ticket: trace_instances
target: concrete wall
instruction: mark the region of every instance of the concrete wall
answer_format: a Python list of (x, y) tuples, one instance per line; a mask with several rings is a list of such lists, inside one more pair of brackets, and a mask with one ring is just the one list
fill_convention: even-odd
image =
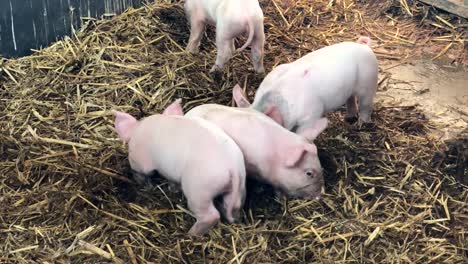
[(99, 18), (104, 14), (118, 14), (130, 7), (140, 7), (145, 0), (0, 0), (0, 56), (7, 57), (16, 57), (28, 55), (31, 53), (30, 49), (37, 49), (44, 47), (66, 35), (70, 35), (72, 25), (76, 30), (81, 24), (80, 17), (88, 17)]

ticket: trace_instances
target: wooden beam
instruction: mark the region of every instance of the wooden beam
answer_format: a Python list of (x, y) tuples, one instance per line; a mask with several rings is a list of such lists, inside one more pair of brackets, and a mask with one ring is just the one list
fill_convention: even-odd
[[(457, 1), (453, 0), (419, 0), (419, 1), (427, 4), (432, 5), (443, 10), (454, 14), (464, 18), (468, 18), (468, 1), (464, 0)], [(457, 4), (453, 2), (460, 2), (460, 4)]]

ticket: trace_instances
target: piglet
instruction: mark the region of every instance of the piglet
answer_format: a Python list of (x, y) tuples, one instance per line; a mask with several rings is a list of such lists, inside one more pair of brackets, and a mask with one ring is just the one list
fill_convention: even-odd
[(312, 142), (327, 125), (327, 119), (323, 118), (307, 129), (303, 130), (300, 135), (291, 132), (282, 127), (265, 115), (255, 110), (246, 108), (237, 108), (214, 104), (206, 104), (195, 107), (185, 114), (186, 117), (195, 118), (202, 118), (215, 124), (225, 132), (237, 143), (244, 155), (248, 175), (272, 186), (280, 193), (293, 197), (320, 200), (324, 182), (322, 168), (317, 155), (317, 148)]
[(252, 106), (243, 95), (240, 87), (236, 86), (233, 92), (233, 97), (239, 107), (251, 107), (266, 114), (289, 130), (300, 132), (312, 126), (327, 113), (337, 109), (346, 103), (347, 109), (346, 120), (356, 119), (358, 112), (356, 98), (359, 105), (359, 124), (370, 122), (373, 109), (373, 99), (376, 93), (378, 77), (378, 63), (375, 55), (370, 47), (372, 41), (367, 37), (361, 37), (355, 42), (344, 42), (326, 47), (312, 52), (293, 62), (280, 65), (267, 75), (258, 88)]
[(194, 214), (197, 220), (190, 230), (188, 234), (202, 236), (220, 220), (220, 214), (214, 205), (213, 199), (218, 196), (222, 196), (225, 216), (228, 222), (233, 223), (238, 215), (245, 199), (245, 180), (246, 174), (243, 155), (236, 143), (218, 127), (202, 119), (192, 119), (181, 116), (180, 108), (175, 106), (179, 105), (180, 101), (176, 101), (167, 108), (163, 113), (149, 116), (138, 121), (130, 115), (124, 112), (114, 111), (115, 118), (115, 128), (121, 140), (128, 143), (130, 167), (141, 176), (148, 175), (154, 170), (169, 180), (181, 185), (182, 190), (187, 199), (189, 208)]
[(257, 0), (186, 0), (184, 5), (187, 18), (190, 22), (190, 36), (186, 49), (190, 52), (197, 53), (206, 24), (216, 25), (216, 37), (217, 55), (216, 62), (210, 71), (210, 73), (217, 71), (223, 70), (225, 64), (230, 58), (234, 51), (234, 38), (248, 32), (248, 37), (247, 41), (237, 52), (244, 50), (247, 46), (251, 46), (251, 57), (254, 69), (258, 73), (264, 73), (263, 59), (264, 53), (264, 37), (263, 13)]

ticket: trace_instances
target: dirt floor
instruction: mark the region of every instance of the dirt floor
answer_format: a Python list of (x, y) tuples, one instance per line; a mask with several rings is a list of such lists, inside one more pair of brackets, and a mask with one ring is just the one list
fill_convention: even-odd
[(251, 100), (264, 76), (253, 73), (248, 50), (233, 57), (218, 81), (208, 74), (216, 55), (213, 28), (209, 28), (203, 40), (200, 55), (190, 55), (184, 51), (189, 33), (181, 1), (162, 0), (107, 20), (89, 22), (80, 32), (28, 57), (12, 60), (0, 60), (0, 215), (0, 263), (365, 263), (468, 263), (468, 141), (466, 123), (466, 85), (468, 57), (466, 49), (467, 21), (414, 1), (399, 0), (387, 1), (288, 1), (260, 0), (265, 16), (265, 64), (267, 72), (279, 64), (294, 60), (313, 50), (342, 41), (355, 41), (360, 34), (373, 38), (373, 49), (380, 63), (380, 83), (371, 124), (362, 127), (344, 122), (345, 107), (327, 115), (330, 125), (315, 141), (324, 171), (326, 193), (321, 201), (277, 198), (269, 186), (249, 181), (248, 194), (241, 221), (235, 224), (220, 223), (203, 238), (188, 238), (187, 232), (195, 220), (187, 209), (187, 202), (181, 191), (169, 188), (166, 179), (154, 177), (155, 188), (143, 188), (132, 181), (126, 147), (116, 136), (111, 109), (123, 110), (139, 118), (159, 112), (176, 98), (182, 98), (185, 111), (204, 103), (232, 104), (232, 86), (238, 83), (245, 87)]

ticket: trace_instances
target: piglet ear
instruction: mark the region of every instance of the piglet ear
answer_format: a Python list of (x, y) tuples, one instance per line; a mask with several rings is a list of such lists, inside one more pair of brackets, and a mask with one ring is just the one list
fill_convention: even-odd
[(312, 141), (316, 139), (319, 134), (323, 132), (323, 131), (328, 125), (328, 120), (325, 118), (321, 118), (314, 123), (312, 127), (307, 128), (301, 131), (299, 134), (304, 137), (309, 141)]
[(250, 104), (246, 97), (243, 94), (242, 88), (238, 85), (240, 84), (236, 84), (233, 89), (233, 98), (236, 103), (237, 106), (241, 108), (246, 108), (250, 107)]
[(176, 99), (173, 103), (168, 106), (163, 112), (163, 115), (177, 115), (181, 116), (184, 115), (183, 110), (181, 106), (181, 99)]
[(318, 151), (316, 145), (314, 144), (307, 143), (304, 145), (304, 149), (311, 154), (316, 155), (317, 155)]
[(284, 125), (284, 121), (282, 115), (279, 110), (278, 107), (274, 106), (268, 106), (264, 112), (264, 114), (268, 116), (272, 119), (277, 123), (282, 126)]
[(112, 110), (112, 112), (116, 118), (115, 119), (114, 125), (117, 132), (119, 136), (122, 141), (127, 142), (129, 141), (132, 133), (137, 124), (137, 120), (132, 116), (126, 113), (114, 110)]
[(285, 151), (284, 156), (284, 165), (287, 167), (292, 167), (296, 165), (299, 162), (303, 155), (305, 150), (303, 145), (299, 145), (291, 147), (290, 147)]

